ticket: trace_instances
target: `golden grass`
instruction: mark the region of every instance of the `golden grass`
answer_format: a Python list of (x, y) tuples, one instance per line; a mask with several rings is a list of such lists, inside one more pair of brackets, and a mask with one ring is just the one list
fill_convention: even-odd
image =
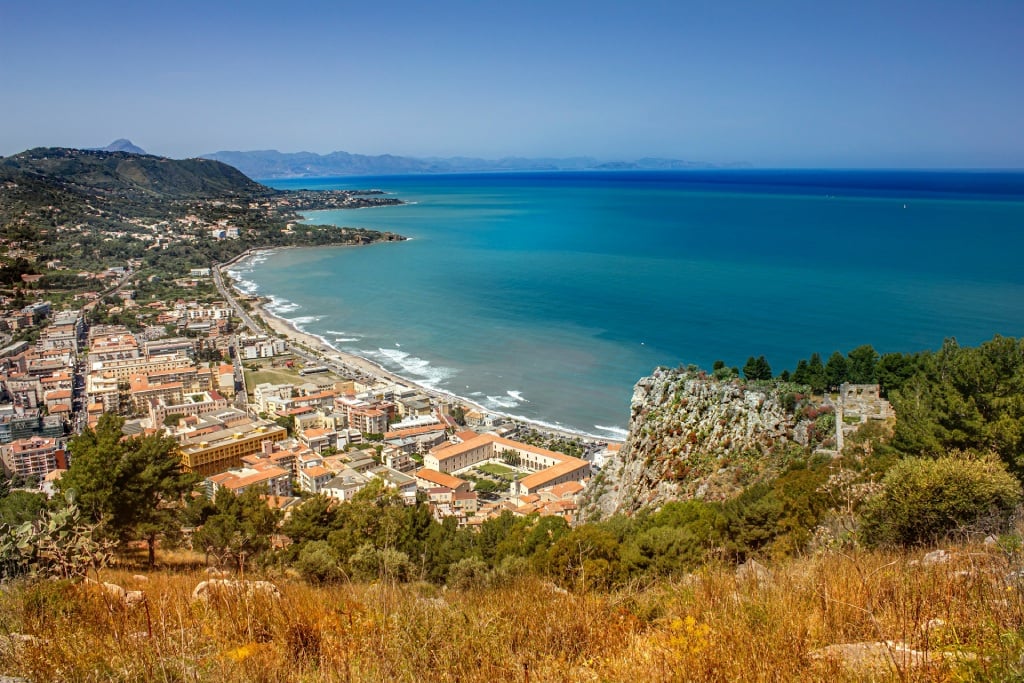
[[(647, 681), (866, 680), (870, 675), (812, 655), (816, 649), (832, 644), (865, 641), (898, 641), (929, 654), (935, 663), (919, 668), (892, 667), (877, 680), (999, 680), (1019, 673), (1024, 605), (1018, 590), (1004, 581), (1012, 566), (995, 550), (964, 546), (950, 563), (925, 567), (912, 561), (923, 556), (880, 553), (833, 554), (795, 560), (773, 568), (770, 580), (740, 579), (731, 568), (708, 567), (684, 579), (604, 594), (570, 594), (532, 576), (496, 588), (464, 591), (442, 590), (426, 584), (369, 584), (314, 587), (292, 578), (278, 577), (282, 599), (214, 597), (208, 604), (191, 600), (191, 592), (204, 574), (156, 572), (139, 581), (128, 572), (106, 571), (101, 579), (146, 592), (147, 604), (129, 608), (113, 604), (95, 587), (54, 583), (11, 586), (0, 595), (0, 643), (9, 632), (34, 635), (39, 642), (0, 648), (0, 674), (23, 676), (33, 681), (580, 681)], [(965, 653), (959, 660), (940, 661), (941, 652)]]

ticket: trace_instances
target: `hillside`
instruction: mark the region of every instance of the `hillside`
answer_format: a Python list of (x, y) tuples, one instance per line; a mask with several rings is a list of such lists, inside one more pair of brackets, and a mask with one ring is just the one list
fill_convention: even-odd
[(63, 191), (77, 193), (83, 196), (107, 196), (130, 200), (143, 201), (149, 198), (162, 198), (174, 200), (268, 196), (278, 192), (253, 181), (231, 166), (206, 159), (174, 160), (155, 156), (116, 151), (82, 150), (59, 148), (36, 148), (10, 157), (0, 158), (0, 182), (35, 182), (56, 192)]
[[(177, 160), (125, 152), (55, 148), (38, 148), (0, 159), (0, 237), (20, 261), (9, 259), (16, 272), (0, 285), (18, 282), (18, 274), (42, 272), (41, 263), (59, 262), (61, 270), (94, 270), (124, 265), (128, 259), (144, 261), (162, 275), (173, 275), (259, 247), (363, 243), (398, 237), (376, 231), (309, 225), (302, 221), (301, 210), (359, 208), (402, 203), (378, 192), (344, 191), (278, 191), (255, 182), (236, 169), (221, 162), (204, 159)], [(61, 281), (61, 287), (74, 286), (76, 278), (55, 273), (48, 279)]]
[(533, 577), (507, 577), (491, 587), (469, 583), (443, 591), (426, 583), (396, 584), (388, 580), (317, 585), (280, 575), (265, 576), (275, 587), (248, 592), (207, 589), (205, 599), (193, 595), (208, 575), (186, 570), (139, 573), (128, 568), (95, 575), (112, 587), (61, 581), (10, 584), (0, 594), (0, 673), (42, 683), (71, 680), (306, 681), (456, 681), (494, 683), (577, 681), (839, 681), (892, 680), (939, 681), (1019, 680), (1024, 642), (1020, 630), (1022, 602), (1017, 564), (995, 547), (955, 546), (947, 554), (926, 552), (823, 554), (745, 572), (714, 564), (679, 579), (612, 591), (574, 593)]

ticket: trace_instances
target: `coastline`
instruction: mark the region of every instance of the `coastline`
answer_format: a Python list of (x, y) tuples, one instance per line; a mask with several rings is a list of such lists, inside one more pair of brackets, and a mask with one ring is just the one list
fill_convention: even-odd
[[(544, 433), (591, 443), (622, 444), (624, 440), (573, 430), (488, 408), (473, 400), (453, 393), (425, 386), (413, 380), (386, 369), (375, 361), (337, 348), (318, 335), (299, 329), (294, 322), (268, 310), (262, 296), (253, 302), (253, 314), (275, 332), (284, 336), (291, 345), (298, 344), (306, 349), (318, 359), (330, 365), (341, 366), (342, 370), (369, 380), (385, 381), (416, 389), (433, 398), (454, 401), (485, 414), (500, 415), (518, 424), (525, 425)], [(282, 248), (252, 250), (218, 266), (223, 271), (247, 259), (254, 258), (277, 251)], [(237, 291), (233, 279), (226, 287), (232, 297), (251, 296)], [(303, 247), (281, 247), (290, 249)]]

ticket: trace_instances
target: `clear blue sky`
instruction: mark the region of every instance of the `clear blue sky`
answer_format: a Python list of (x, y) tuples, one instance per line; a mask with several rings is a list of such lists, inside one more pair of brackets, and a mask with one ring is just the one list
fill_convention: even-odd
[(420, 156), (591, 156), (612, 159), (658, 156), (717, 162), (746, 161), (762, 167), (1024, 167), (1024, 0), (692, 1), (417, 1), (241, 2), (110, 2), (14, 0), (0, 4), (0, 155), (35, 146), (101, 146), (125, 136), (150, 152), (179, 158), (221, 150), (333, 151)]

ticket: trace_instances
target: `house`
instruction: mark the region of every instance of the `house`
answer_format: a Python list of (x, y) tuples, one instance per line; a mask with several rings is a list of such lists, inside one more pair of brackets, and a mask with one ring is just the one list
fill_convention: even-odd
[(405, 504), (410, 505), (416, 503), (416, 495), (418, 489), (416, 479), (413, 477), (384, 466), (379, 466), (369, 471), (367, 475), (382, 479), (387, 487), (396, 490), (402, 498)]
[(317, 453), (321, 453), (328, 448), (337, 448), (337, 433), (334, 429), (326, 428), (314, 428), (301, 431), (298, 436), (301, 442)]
[(323, 488), (335, 475), (332, 471), (320, 465), (315, 465), (299, 469), (299, 486), (301, 490), (314, 494), (320, 493)]
[(332, 478), (321, 487), (320, 492), (324, 495), (343, 502), (351, 500), (368, 482), (368, 477), (349, 468), (343, 468)]
[(219, 489), (225, 488), (235, 494), (239, 495), (250, 488), (262, 486), (266, 488), (266, 493), (273, 496), (290, 496), (292, 488), (292, 477), (290, 471), (270, 462), (258, 462), (251, 466), (239, 468), (207, 477), (206, 482), (209, 497), (214, 497)]

